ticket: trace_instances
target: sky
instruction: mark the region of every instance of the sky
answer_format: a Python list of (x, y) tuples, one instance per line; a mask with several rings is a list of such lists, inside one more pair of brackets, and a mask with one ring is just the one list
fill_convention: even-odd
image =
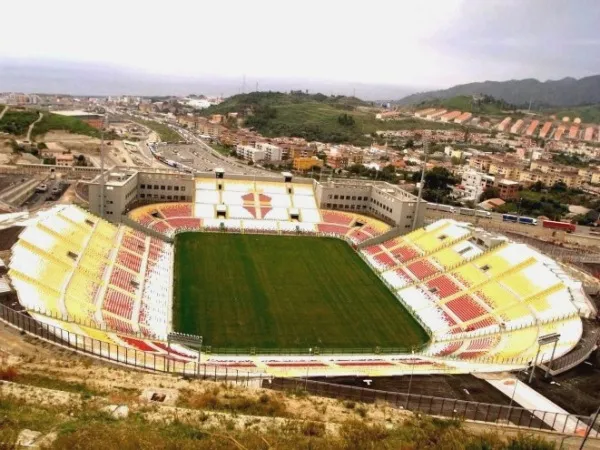
[(248, 84), (268, 85), (272, 79), (291, 79), (309, 82), (356, 83), (407, 86), (415, 89), (440, 88), (473, 81), (517, 79), (521, 78), (556, 79), (568, 76), (580, 77), (600, 73), (600, 0), (368, 0), (304, 0), (300, 1), (238, 0), (214, 1), (104, 0), (92, 3), (79, 0), (29, 0), (6, 2), (1, 15), (12, 20), (3, 20), (0, 29), (0, 92), (2, 88), (2, 65), (8, 61), (87, 65), (106, 71), (119, 71), (163, 77), (224, 77), (241, 80), (245, 74)]

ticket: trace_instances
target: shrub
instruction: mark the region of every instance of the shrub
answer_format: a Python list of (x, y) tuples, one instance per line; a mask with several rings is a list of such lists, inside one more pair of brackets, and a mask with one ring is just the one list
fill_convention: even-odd
[(8, 367), (4, 367), (0, 368), (0, 380), (9, 381), (13, 381), (17, 378), (18, 374), (18, 373), (17, 369), (13, 366), (6, 366)]
[(306, 436), (316, 437), (320, 437), (324, 436), (326, 431), (325, 424), (317, 422), (311, 422), (304, 422), (301, 427), (301, 432)]

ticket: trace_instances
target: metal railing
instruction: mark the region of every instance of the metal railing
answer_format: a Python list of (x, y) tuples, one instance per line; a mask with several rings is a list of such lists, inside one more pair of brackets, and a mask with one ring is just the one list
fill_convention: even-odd
[[(392, 407), (403, 409), (418, 413), (455, 419), (477, 421), (537, 430), (557, 431), (564, 434), (583, 435), (592, 422), (592, 416), (585, 416), (568, 414), (539, 410), (529, 410), (512, 404), (506, 405), (495, 404), (414, 394), (402, 393), (350, 386), (296, 378), (274, 378), (263, 386), (276, 390), (286, 391), (305, 392), (314, 395), (366, 403), (384, 403)], [(589, 437), (600, 438), (600, 424), (594, 423)]]
[(105, 360), (137, 369), (188, 376), (204, 379), (223, 380), (234, 383), (247, 385), (256, 380), (261, 381), (271, 377), (261, 372), (254, 372), (241, 370), (223, 365), (205, 364), (194, 361), (187, 361), (181, 358), (180, 354), (174, 353), (166, 354), (153, 353), (100, 340), (74, 333), (59, 327), (40, 322), (22, 312), (16, 311), (5, 305), (0, 304), (0, 319), (18, 329), (46, 341), (75, 351), (79, 353), (101, 358)]

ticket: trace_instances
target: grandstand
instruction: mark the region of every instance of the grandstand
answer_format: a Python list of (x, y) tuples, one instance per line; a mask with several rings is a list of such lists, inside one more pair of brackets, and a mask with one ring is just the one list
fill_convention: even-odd
[[(549, 361), (552, 348), (538, 348), (538, 338), (551, 333), (559, 333), (555, 358), (568, 353), (583, 335), (581, 317), (593, 313), (579, 282), (569, 277), (556, 262), (530, 247), (447, 218), (401, 236), (402, 231), (370, 216), (352, 211), (320, 209), (313, 189), (305, 184), (215, 179), (196, 179), (193, 202), (156, 203), (130, 210), (129, 217), (137, 226), (114, 225), (74, 206), (57, 206), (30, 220), (12, 250), (9, 275), (22, 307), (63, 341), (79, 343), (84, 349), (106, 357), (115, 356), (124, 362), (165, 371), (195, 361), (198, 352), (166, 341), (172, 329), (172, 288), (174, 252), (172, 244), (140, 231), (147, 228), (169, 236), (186, 231), (219, 231), (223, 232), (334, 236), (348, 241), (430, 336), (429, 344), (413, 354), (396, 354), (375, 348), (371, 354), (290, 356), (250, 354), (243, 356), (205, 354), (202, 361), (213, 366), (238, 368), (295, 377), (310, 368), (311, 374), (336, 375), (352, 374), (389, 375), (408, 373), (456, 373), (510, 370), (529, 365), (541, 349), (538, 361)], [(155, 358), (149, 363), (146, 355), (162, 356), (158, 368)], [(123, 355), (121, 348), (136, 350)]]

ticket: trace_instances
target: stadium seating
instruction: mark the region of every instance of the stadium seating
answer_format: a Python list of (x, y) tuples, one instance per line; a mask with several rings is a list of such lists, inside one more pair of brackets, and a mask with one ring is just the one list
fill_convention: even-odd
[[(287, 186), (275, 183), (224, 181), (220, 190), (214, 180), (197, 180), (195, 203), (171, 203), (146, 206), (131, 211), (129, 217), (143, 225), (170, 234), (186, 230), (225, 230), (244, 233), (313, 234), (336, 235), (358, 245), (358, 250), (404, 306), (433, 336), (433, 342), (423, 352), (423, 358), (391, 360), (377, 357), (331, 361), (316, 360), (244, 362), (213, 358), (232, 367), (312, 367), (339, 370), (359, 367), (400, 371), (414, 365), (425, 371), (435, 371), (450, 361), (459, 361), (464, 368), (471, 364), (518, 361), (520, 365), (535, 356), (537, 339), (542, 334), (560, 332), (557, 357), (567, 352), (580, 340), (582, 328), (573, 299), (578, 289), (556, 263), (527, 246), (501, 239), (488, 248), (475, 238), (473, 227), (450, 220), (441, 220), (422, 229), (372, 245), (366, 241), (390, 230), (385, 223), (354, 213), (317, 209), (312, 188), (302, 184)], [(54, 327), (113, 345), (167, 358), (172, 362), (194, 361), (196, 353), (181, 346), (168, 347), (164, 341), (171, 330), (173, 263), (173, 245), (125, 226), (115, 226), (74, 206), (58, 206), (25, 229), (12, 249), (9, 273), (22, 305), (38, 320)], [(225, 203), (227, 217), (216, 217), (216, 206)], [(299, 211), (299, 218), (291, 220), (291, 210)]]

